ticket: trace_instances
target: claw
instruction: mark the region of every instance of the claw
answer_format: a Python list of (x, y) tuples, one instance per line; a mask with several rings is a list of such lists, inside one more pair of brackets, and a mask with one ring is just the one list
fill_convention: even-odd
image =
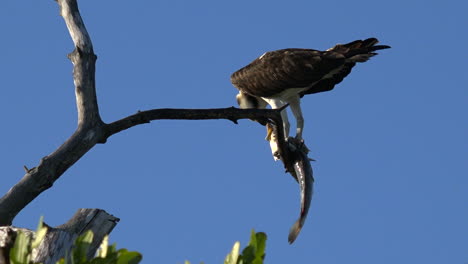
[(309, 153), (310, 151), (310, 149), (306, 146), (304, 141), (302, 139), (300, 149), (305, 153)]
[(305, 153), (309, 153), (310, 151), (310, 150), (305, 144), (305, 142), (303, 138), (297, 135), (296, 136), (294, 139), (296, 143), (297, 142), (298, 149), (299, 149)]

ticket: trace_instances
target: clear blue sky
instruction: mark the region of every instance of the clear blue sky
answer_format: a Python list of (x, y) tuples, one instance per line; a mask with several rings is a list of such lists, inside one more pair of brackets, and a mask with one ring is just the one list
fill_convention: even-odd
[[(335, 44), (374, 36), (393, 48), (354, 68), (353, 73), (331, 92), (308, 96), (303, 101), (303, 111), (306, 119), (304, 137), (314, 157), (315, 193), (307, 221), (295, 244), (288, 245), (287, 234), (299, 211), (299, 187), (271, 157), (264, 127), (245, 119), (238, 126), (226, 121), (163, 121), (136, 127), (110, 138), (106, 144), (98, 145), (61, 177), (54, 186), (29, 205), (15, 220), (15, 226), (34, 228), (41, 214), (50, 225), (64, 224), (79, 208), (101, 208), (122, 219), (109, 238), (121, 247), (143, 252), (145, 263), (181, 263), (187, 259), (195, 263), (220, 264), (237, 239), (245, 246), (251, 228), (268, 233), (266, 263), (468, 263), (468, 257), (468, 21), (466, 1), (292, 1), (83, 1), (78, 2), (97, 55), (97, 93), (103, 120), (110, 122), (141, 110), (156, 108), (209, 108), (234, 106), (236, 90), (229, 82), (230, 74), (266, 51), (291, 47), (326, 49)], [(0, 73), (0, 108), (2, 127), (0, 134), (1, 195), (24, 175), (23, 165), (34, 168), (42, 157), (52, 152), (70, 136), (76, 127), (76, 111), (71, 63), (65, 56), (74, 48), (55, 1), (6, 1), (0, 3)]]

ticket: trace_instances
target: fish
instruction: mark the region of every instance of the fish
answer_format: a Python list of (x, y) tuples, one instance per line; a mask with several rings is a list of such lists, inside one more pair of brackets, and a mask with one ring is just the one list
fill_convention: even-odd
[(278, 129), (275, 125), (267, 124), (267, 135), (266, 140), (270, 142), (270, 146), (273, 157), (275, 161), (280, 160), (284, 163), (285, 168), (298, 183), (300, 188), (300, 194), (301, 198), (300, 205), (301, 205), (299, 217), (290, 229), (288, 237), (288, 241), (291, 245), (295, 241), (301, 230), (307, 217), (311, 202), (313, 193), (313, 186), (314, 182), (313, 171), (310, 161), (314, 161), (307, 156), (309, 151), (304, 141), (291, 137), (286, 140), (279, 140), (284, 137), (278, 135)]
[[(295, 241), (299, 234), (302, 228), (307, 217), (311, 202), (313, 193), (313, 186), (314, 182), (313, 171), (310, 161), (312, 160), (307, 155), (308, 150), (303, 143), (298, 143), (300, 145), (292, 144), (296, 146), (289, 150), (293, 153), (293, 164), (295, 175), (293, 175), (297, 181), (300, 187), (301, 205), (299, 217), (290, 229), (288, 237), (288, 241), (291, 245)], [(291, 137), (289, 141), (291, 143)]]

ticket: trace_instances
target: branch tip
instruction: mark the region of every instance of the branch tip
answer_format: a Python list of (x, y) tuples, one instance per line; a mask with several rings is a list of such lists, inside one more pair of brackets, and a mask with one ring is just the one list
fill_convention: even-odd
[(281, 112), (283, 110), (289, 106), (289, 102), (288, 104), (286, 104), (283, 106), (277, 109), (277, 111)]
[(35, 167), (29, 169), (26, 165), (23, 165), (23, 169), (25, 170), (25, 173), (31, 173), (33, 169), (34, 170), (36, 167)]
[(227, 119), (233, 122), (233, 123), (237, 125), (238, 124), (238, 120), (233, 118), (231, 119), (232, 118)]

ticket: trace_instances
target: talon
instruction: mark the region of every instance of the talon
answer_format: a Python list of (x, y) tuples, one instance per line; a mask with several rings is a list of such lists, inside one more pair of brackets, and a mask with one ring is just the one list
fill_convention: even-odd
[(292, 150), (299, 150), (305, 153), (309, 153), (310, 151), (308, 147), (306, 145), (304, 139), (300, 136), (296, 135), (293, 139), (293, 137), (288, 138), (287, 142), (289, 143), (290, 147), (292, 147)]
[(310, 151), (310, 149), (305, 145), (305, 141), (303, 140), (300, 141), (299, 149), (305, 153), (309, 153)]
[(296, 134), (295, 139), (299, 142), (303, 142), (304, 141), (302, 137), (302, 135)]

